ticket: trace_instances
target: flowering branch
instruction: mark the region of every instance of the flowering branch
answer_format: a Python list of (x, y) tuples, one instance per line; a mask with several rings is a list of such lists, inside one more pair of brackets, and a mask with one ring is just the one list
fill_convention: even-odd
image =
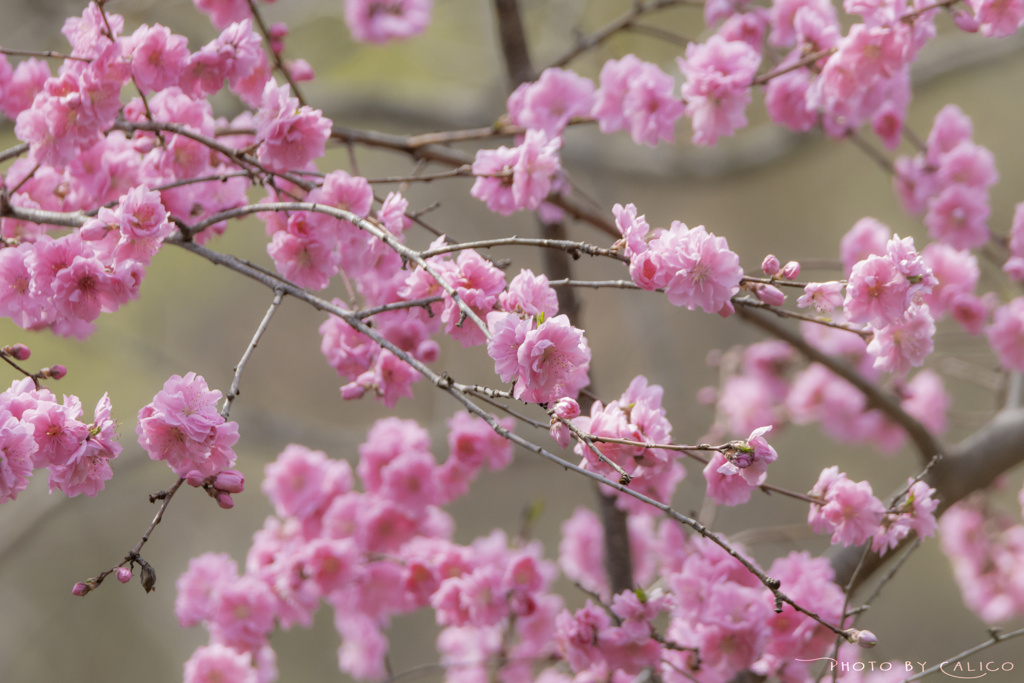
[(248, 4), (254, 19), (261, 33), (267, 42), (268, 48), (273, 57), (276, 69), (281, 73), (288, 83), (292, 92), (298, 100), (301, 106), (306, 106), (307, 103), (291, 74), (289, 70), (283, 62), (280, 54), (271, 47), (272, 43), (272, 38), (265, 24), (256, 4), (255, 0), (248, 0)]
[(73, 60), (87, 62), (91, 62), (92, 58), (68, 55), (52, 51), (37, 51), (21, 50), (6, 48), (0, 48), (0, 54), (15, 56), (23, 56), (47, 58), (66, 60)]

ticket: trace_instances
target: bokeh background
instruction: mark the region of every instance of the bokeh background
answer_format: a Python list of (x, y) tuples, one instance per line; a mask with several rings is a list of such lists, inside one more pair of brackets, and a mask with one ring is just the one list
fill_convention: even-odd
[[(184, 660), (207, 638), (204, 629), (181, 630), (173, 616), (174, 582), (195, 554), (224, 550), (242, 563), (252, 535), (271, 509), (259, 490), (264, 466), (292, 441), (356, 462), (356, 447), (383, 411), (374, 401), (342, 402), (338, 391), (341, 381), (319, 353), (321, 313), (286, 298), (248, 366), (231, 417), (240, 423), (239, 464), (248, 487), (228, 512), (197, 490), (181, 490), (145, 550), (159, 577), (155, 594), (111, 581), (85, 599), (71, 596), (71, 586), (117, 563), (144, 532), (155, 510), (146, 497), (175, 481), (165, 464), (150, 462), (135, 440), (135, 416), (170, 375), (196, 371), (222, 392), (272, 297), (265, 288), (169, 246), (153, 261), (138, 302), (100, 319), (94, 336), (80, 343), (0, 323), (0, 342), (29, 344), (34, 368), (62, 362), (70, 371), (54, 390), (78, 395), (89, 410), (104, 392), (110, 392), (124, 450), (104, 491), (97, 498), (49, 496), (42, 475), (16, 501), (0, 507), (0, 681), (179, 681)], [(751, 272), (770, 251), (781, 259), (838, 258), (838, 240), (861, 216), (872, 215), (923, 244), (924, 226), (901, 212), (886, 174), (856, 147), (814, 134), (794, 137), (771, 125), (755, 99), (748, 129), (711, 150), (692, 147), (688, 122), (680, 121), (677, 144), (638, 149), (624, 133), (603, 137), (593, 126), (569, 130), (562, 159), (584, 193), (605, 207), (633, 201), (656, 227), (678, 220), (723, 234)], [(303, 88), (308, 100), (340, 125), (413, 133), (489, 125), (503, 112), (507, 83), (497, 47), (492, 7), (484, 0), (437, 0), (432, 26), (418, 39), (385, 46), (358, 46), (347, 35), (341, 0), (280, 0), (262, 7), (267, 20), (289, 22), (285, 56), (307, 58), (318, 77)], [(739, 321), (671, 307), (662, 296), (605, 290), (583, 293), (583, 320), (593, 352), (592, 377), (601, 396), (614, 399), (638, 373), (663, 386), (676, 440), (695, 442), (706, 432), (714, 414), (694, 400), (699, 388), (717, 382), (717, 371), (704, 363), (708, 351), (758, 341), (759, 334)], [(954, 101), (975, 120), (975, 140), (993, 150), (1002, 179), (992, 192), (992, 231), (1007, 233), (1014, 204), (1024, 198), (1024, 136), (1020, 135), (1024, 95), (1024, 42), (1014, 37), (996, 41), (957, 33), (943, 17), (940, 34), (915, 66), (915, 95), (907, 123), (923, 137), (941, 106)], [(947, 562), (932, 539), (918, 551), (861, 622), (880, 642), (867, 659), (937, 663), (985, 639), (984, 625), (964, 607)], [(457, 521), (456, 540), (466, 543), (498, 526), (514, 535), (527, 505), (542, 500), (545, 508), (533, 531), (556, 558), (560, 524), (577, 505), (596, 506), (589, 483), (521, 451), (508, 471), (486, 474), (450, 510)], [(787, 488), (808, 491), (825, 465), (839, 464), (854, 480), (868, 478), (879, 495), (892, 490), (918, 467), (909, 448), (893, 456), (829, 441), (814, 426), (782, 430), (772, 440), (780, 455), (770, 479)], [(985, 344), (943, 324), (929, 365), (942, 373), (955, 399), (948, 442), (955, 442), (986, 422), (999, 406), (999, 375)], [(458, 240), (537, 232), (532, 215), (501, 218), (468, 196), (469, 178), (408, 187), (412, 210), (441, 201), (425, 220)], [(527, 0), (522, 3), (536, 67), (563, 53), (577, 27), (589, 32), (624, 11), (629, 3), (606, 0)], [(84, 0), (4, 0), (0, 5), (0, 45), (12, 48), (65, 50), (60, 28), (66, 16), (82, 13)], [(273, 634), (282, 681), (339, 681), (332, 613), (321, 609), (313, 628)], [(157, 21), (188, 37), (193, 51), (218, 34), (188, 0), (110, 0), (108, 10), (125, 15), (127, 30)], [(800, 526), (807, 519), (805, 504), (756, 494), (749, 505), (717, 511), (712, 528), (730, 535), (752, 527)], [(437, 661), (433, 619), (425, 611), (397, 619), (389, 634), (394, 671)], [(604, 60), (634, 52), (680, 77), (673, 61), (680, 48), (643, 35), (623, 34), (573, 63), (574, 69), (595, 79)], [(447, 455), (445, 422), (459, 406), (423, 382), (394, 411), (428, 426), (439, 461)], [(271, 267), (261, 222), (236, 222), (209, 246)], [(445, 344), (436, 366), (464, 380), (494, 384), (493, 365), (484, 351)], [(825, 550), (826, 541), (793, 528), (785, 534), (747, 536), (762, 563), (795, 549)], [(414, 164), (402, 155), (358, 148), (359, 172), (368, 177), (409, 172)], [(699, 40), (704, 30), (701, 9), (677, 8), (656, 14), (648, 23)], [(698, 468), (690, 465), (673, 503), (685, 513), (702, 509), (703, 481)], [(577, 276), (594, 279), (626, 277), (617, 263), (579, 261)], [(1009, 643), (985, 653), (985, 661), (1024, 663), (1019, 644)], [(507, 249), (493, 254), (539, 271), (539, 256), (527, 249)], [(997, 500), (1012, 515), (1021, 474), (1012, 472)], [(351, 169), (347, 150), (334, 146), (319, 166)], [(582, 224), (570, 226), (570, 235), (604, 245), (607, 237)], [(238, 114), (240, 104), (227, 94), (214, 100), (218, 115)], [(985, 263), (982, 288), (1001, 287), (995, 266)], [(570, 605), (582, 604), (584, 597), (565, 581), (559, 584)], [(0, 149), (16, 144), (9, 122), (0, 124)], [(406, 680), (443, 680), (441, 672), (427, 668)], [(432, 236), (414, 228), (410, 242), (423, 247)], [(834, 279), (835, 271), (805, 271), (806, 278)], [(1012, 674), (990, 674), (993, 680), (1018, 680)]]

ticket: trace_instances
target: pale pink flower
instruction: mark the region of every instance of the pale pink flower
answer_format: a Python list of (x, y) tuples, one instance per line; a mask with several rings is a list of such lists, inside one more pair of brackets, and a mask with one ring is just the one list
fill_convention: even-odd
[(297, 99), (289, 96), (289, 85), (279, 86), (272, 79), (265, 88), (261, 105), (254, 119), (258, 139), (261, 143), (258, 152), (258, 160), (275, 170), (282, 171), (304, 169), (310, 162), (324, 155), (326, 141), (330, 134), (331, 122), (322, 116), (322, 112), (306, 106), (300, 107)]
[(510, 96), (508, 107), (511, 120), (515, 123), (530, 129), (538, 129), (544, 131), (550, 140), (559, 136), (572, 118), (588, 116), (594, 103), (594, 87), (593, 82), (568, 70), (549, 68), (544, 71), (536, 82), (526, 84), (521, 93)]
[(715, 313), (722, 309), (736, 292), (743, 273), (738, 256), (729, 249), (726, 239), (707, 232), (703, 225), (690, 229), (675, 221), (669, 231), (663, 231), (649, 243), (649, 253), (657, 255), (661, 260), (654, 262), (656, 270), (651, 283), (664, 285), (670, 303), (693, 310), (699, 306), (706, 312)]
[(893, 374), (903, 375), (912, 367), (920, 367), (926, 358), (934, 349), (935, 324), (927, 305), (910, 307), (902, 318), (874, 331), (874, 336), (867, 348), (868, 354), (874, 357), (874, 367)]
[(1018, 297), (995, 310), (992, 324), (985, 329), (990, 345), (995, 352), (1001, 366), (1006, 369), (1024, 372), (1024, 297)]
[(710, 497), (718, 504), (728, 506), (740, 505), (749, 501), (752, 491), (757, 487), (750, 484), (744, 477), (731, 476), (721, 471), (728, 463), (724, 455), (716, 451), (703, 470), (703, 474), (707, 483), (706, 495)]
[(867, 217), (860, 220), (845, 234), (840, 243), (840, 256), (845, 273), (848, 277), (857, 263), (866, 259), (872, 255), (885, 255), (891, 232), (889, 228), (874, 218)]
[(18, 493), (26, 488), (33, 469), (33, 455), (38, 447), (33, 435), (31, 426), (21, 422), (7, 411), (0, 409), (0, 504), (16, 498)]
[(591, 353), (582, 331), (572, 327), (566, 316), (560, 315), (545, 321), (527, 333), (517, 352), (518, 365), (518, 380), (514, 392), (516, 398), (527, 402), (544, 403), (566, 396), (573, 397), (589, 383), (588, 372)]
[(838, 473), (838, 467), (825, 468), (809, 494), (824, 501), (822, 505), (811, 504), (808, 522), (816, 532), (833, 532), (832, 544), (842, 543), (844, 546), (859, 545), (864, 542), (875, 532), (885, 512), (884, 504), (872, 495), (872, 489), (868, 482), (852, 482), (842, 473)]
[(169, 29), (159, 24), (150, 27), (143, 23), (130, 38), (133, 79), (144, 94), (164, 89), (177, 84), (189, 55), (186, 37), (170, 33)]
[(844, 310), (849, 321), (857, 323), (874, 321), (879, 325), (887, 325), (900, 318), (906, 310), (906, 296), (909, 285), (890, 258), (871, 255), (854, 266), (846, 290)]
[(942, 380), (938, 374), (929, 369), (923, 369), (915, 374), (913, 378), (903, 388), (901, 393), (904, 397), (900, 404), (903, 410), (916, 419), (935, 434), (941, 435), (946, 431), (947, 423), (947, 415), (952, 404), (952, 398), (945, 389)]
[(624, 112), (624, 100), (630, 88), (630, 82), (638, 73), (644, 62), (632, 54), (627, 54), (619, 60), (609, 59), (602, 67), (599, 78), (600, 86), (595, 94), (595, 102), (590, 113), (597, 121), (601, 132), (606, 134), (626, 128), (627, 122)]
[(224, 29), (234, 22), (239, 22), (251, 17), (249, 5), (245, 0), (193, 0), (194, 5), (201, 11), (209, 15), (212, 23), (218, 29)]
[(800, 309), (812, 306), (819, 312), (831, 313), (836, 306), (843, 306), (843, 286), (838, 280), (822, 283), (810, 283), (804, 288), (805, 293), (797, 301), (797, 305)]
[(811, 80), (810, 72), (805, 68), (800, 68), (772, 79), (767, 85), (765, 93), (765, 106), (772, 120), (799, 132), (806, 132), (812, 129), (818, 119), (818, 112), (808, 104), (807, 93)]
[(616, 221), (616, 226), (622, 236), (625, 246), (624, 255), (631, 259), (636, 255), (646, 252), (649, 248), (645, 239), (650, 228), (643, 215), (637, 217), (637, 210), (634, 204), (628, 204), (624, 207), (619, 204), (615, 204), (612, 211)]
[(940, 316), (952, 307), (953, 302), (961, 295), (973, 295), (979, 276), (979, 268), (977, 258), (967, 250), (957, 250), (946, 244), (935, 242), (926, 246), (921, 255), (924, 263), (932, 272), (937, 281), (931, 292), (924, 297), (924, 301), (935, 316)]
[(519, 155), (513, 167), (512, 186), (512, 194), (516, 207), (522, 209), (535, 210), (542, 200), (546, 198), (551, 189), (552, 178), (561, 168), (560, 161), (557, 152), (562, 142), (560, 137), (549, 138), (542, 130), (527, 130), (523, 144), (519, 146)]
[(554, 290), (548, 283), (548, 278), (544, 275), (536, 276), (530, 269), (524, 269), (509, 282), (508, 292), (502, 292), (499, 296), (499, 301), (502, 308), (507, 311), (520, 313), (526, 316), (536, 316), (553, 317), (558, 313), (558, 303), (557, 296)]
[(561, 526), (562, 539), (559, 546), (559, 566), (568, 578), (579, 583), (586, 589), (606, 597), (609, 590), (608, 581), (604, 565), (604, 533), (601, 523), (593, 512), (579, 506)]
[(758, 486), (764, 483), (767, 475), (767, 465), (777, 460), (778, 456), (774, 448), (768, 444), (763, 435), (771, 430), (771, 426), (756, 428), (745, 442), (734, 442), (730, 444), (731, 448), (727, 456), (728, 461), (719, 467), (717, 472), (729, 476), (738, 474), (752, 486)]
[(194, 626), (210, 618), (212, 606), (211, 602), (213, 593), (220, 585), (237, 579), (238, 567), (228, 554), (209, 552), (189, 560), (188, 568), (178, 579), (176, 583), (177, 596), (175, 602), (175, 613), (181, 626), (186, 627)]
[(3, 86), (3, 96), (0, 100), (0, 110), (8, 119), (15, 120), (21, 112), (27, 110), (31, 105), (36, 95), (43, 90), (45, 82), (50, 78), (51, 74), (49, 66), (46, 61), (34, 58), (29, 58), (18, 64), (10, 78)]
[[(481, 149), (477, 151), (472, 170), (477, 177), (470, 191), (471, 196), (486, 202), (488, 209), (502, 215), (509, 216), (519, 208), (513, 194), (512, 181), (512, 169), (517, 164), (521, 151), (519, 147), (510, 149), (502, 146), (494, 150)], [(498, 175), (502, 177), (492, 177)]]
[(686, 114), (691, 117), (694, 131), (693, 142), (698, 145), (713, 145), (720, 135), (732, 135), (736, 129), (744, 127), (747, 123), (744, 111), (751, 98), (750, 91), (751, 83), (761, 60), (759, 53), (743, 41), (728, 41), (717, 35), (702, 44), (692, 43), (686, 47), (686, 59), (676, 58), (680, 68), (688, 80), (682, 87), (682, 94), (686, 104)]
[(229, 579), (218, 584), (212, 592), (209, 620), (214, 637), (220, 642), (233, 648), (250, 651), (260, 648), (264, 643), (266, 637), (273, 628), (277, 602), (271, 590), (266, 583), (254, 577), (246, 575), (236, 579)]
[(198, 648), (184, 666), (184, 683), (258, 683), (257, 671), (251, 666), (251, 654), (247, 652), (240, 652), (220, 644), (214, 644)]
[(405, 39), (422, 33), (431, 21), (433, 0), (345, 0), (345, 20), (354, 40), (361, 42), (383, 43), (396, 39)]
[(940, 166), (942, 156), (952, 150), (962, 142), (971, 140), (973, 129), (971, 120), (956, 104), (948, 104), (937, 113), (927, 140), (927, 162), (936, 167)]
[(1013, 35), (1024, 21), (1024, 3), (1020, 0), (971, 0), (970, 4), (980, 25), (980, 32), (987, 37), (1002, 37)]
[(934, 199), (929, 203), (929, 208), (924, 220), (929, 229), (929, 236), (946, 243), (957, 249), (969, 249), (983, 246), (989, 239), (988, 219), (990, 211), (987, 192), (983, 189), (971, 187), (959, 183), (955, 183), (947, 187)]
[(683, 116), (685, 109), (683, 103), (673, 97), (674, 80), (653, 63), (643, 62), (637, 70), (628, 76), (628, 87), (622, 103), (622, 111), (625, 121), (625, 126), (629, 131), (635, 143), (655, 147), (659, 141), (674, 142), (674, 131), (676, 122)]

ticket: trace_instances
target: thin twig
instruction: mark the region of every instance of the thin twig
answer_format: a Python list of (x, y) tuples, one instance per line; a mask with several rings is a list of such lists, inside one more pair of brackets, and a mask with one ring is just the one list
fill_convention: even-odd
[(227, 420), (234, 399), (241, 393), (239, 388), (241, 376), (248, 361), (257, 346), (259, 341), (269, 325), (271, 319), (282, 301), (284, 294), (282, 290), (278, 289), (271, 304), (239, 362), (234, 370), (234, 376), (228, 393), (225, 398), (224, 406), (221, 411), (221, 416)]
[(905, 679), (900, 683), (911, 683), (937, 671), (941, 671), (946, 672), (941, 668), (947, 664), (975, 654), (1001, 642), (1024, 635), (1024, 629), (1017, 630), (1004, 635), (1000, 635), (1000, 629), (993, 627), (988, 630), (991, 636), (990, 640), (986, 641), (975, 647), (965, 651), (943, 662), (938, 665), (925, 670), (911, 677)]
[(91, 58), (69, 55), (51, 51), (36, 51), (20, 50), (5, 48), (0, 48), (0, 54), (15, 56), (24, 56), (59, 59), (66, 59), (88, 62), (92, 62)]

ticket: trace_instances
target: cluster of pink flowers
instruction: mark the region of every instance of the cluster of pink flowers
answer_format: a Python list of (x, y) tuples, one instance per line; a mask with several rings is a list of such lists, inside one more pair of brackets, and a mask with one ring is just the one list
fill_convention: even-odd
[(50, 493), (58, 489), (71, 498), (83, 493), (93, 498), (104, 486), (104, 482), (113, 476), (110, 461), (118, 456), (123, 447), (116, 441), (115, 424), (110, 416), (111, 404), (106, 394), (98, 401), (92, 422), (87, 424), (80, 420), (83, 414), (81, 402), (76, 396), (64, 396), (62, 403), (46, 388), (36, 388), (31, 378), (24, 378), (0, 394), (0, 504), (13, 500), (25, 489), (34, 470), (48, 468)]
[(510, 149), (503, 146), (493, 150), (479, 150), (471, 169), (477, 178), (469, 194), (485, 202), (491, 211), (507, 216), (521, 209), (536, 210), (550, 192), (556, 175), (562, 167), (557, 153), (562, 141), (560, 137), (549, 138), (543, 130), (529, 129), (521, 145)]
[(642, 216), (638, 216), (635, 206), (630, 204), (625, 207), (617, 204), (613, 209), (625, 254), (630, 260), (630, 275), (637, 285), (649, 291), (664, 289), (671, 304), (693, 310), (698, 306), (708, 313), (732, 314), (733, 308), (729, 299), (738, 292), (743, 273), (737, 254), (729, 250), (727, 240), (708, 232), (701, 226), (692, 229), (675, 220), (669, 230), (658, 229), (648, 237), (649, 226)]
[(486, 317), (491, 339), (487, 344), (488, 355), (495, 361), (495, 371), (504, 382), (515, 381), (514, 396), (526, 402), (551, 403), (564, 397), (575, 398), (581, 389), (589, 384), (588, 372), (591, 352), (582, 331), (572, 326), (566, 315), (556, 315), (558, 308), (557, 299), (545, 276), (535, 276), (530, 270), (524, 270), (509, 283), (508, 292), (500, 297), (498, 302), (503, 310), (491, 311)]
[(939, 504), (939, 500), (931, 497), (936, 491), (923, 482), (910, 479), (908, 483), (909, 488), (907, 492), (885, 515), (878, 530), (873, 535), (872, 550), (884, 556), (888, 549), (893, 548), (913, 530), (917, 535), (921, 539), (934, 536), (937, 525), (934, 513)]
[[(950, 560), (966, 606), (987, 623), (999, 622), (1024, 612), (1024, 587), (1020, 582), (1021, 567), (1024, 562), (1024, 525), (1009, 515), (993, 511), (979, 499), (969, 499), (951, 506), (942, 516), (938, 524), (942, 549)], [(1024, 493), (1020, 501), (1024, 507)]]
[(683, 116), (685, 106), (673, 96), (674, 84), (673, 79), (655, 64), (643, 61), (634, 55), (628, 54), (621, 60), (608, 60), (601, 69), (600, 84), (591, 114), (598, 121), (601, 132), (608, 133), (627, 128), (635, 143), (655, 147), (660, 140), (674, 143), (674, 129), (677, 120)]
[(423, 32), (430, 22), (433, 8), (433, 0), (345, 0), (344, 16), (353, 39), (360, 42), (385, 43), (391, 40), (409, 38)]
[(276, 81), (270, 80), (265, 87), (259, 109), (253, 120), (256, 130), (256, 139), (260, 144), (258, 155), (259, 161), (274, 171), (305, 170), (313, 160), (323, 156), (325, 152), (325, 144), (331, 132), (331, 121), (322, 116), (322, 112), (304, 105), (300, 106), (297, 98), (290, 96), (290, 88), (287, 84), (278, 87)]
[[(662, 406), (663, 387), (649, 384), (645, 376), (636, 376), (619, 399), (610, 402), (605, 406), (598, 400), (592, 405), (590, 415), (577, 418), (573, 421), (582, 431), (601, 437), (621, 439), (652, 444), (670, 444), (672, 427)], [(670, 501), (678, 483), (685, 477), (685, 470), (677, 459), (677, 451), (598, 442), (594, 444), (603, 456), (623, 469), (631, 476), (630, 489), (666, 503)], [(585, 468), (599, 473), (614, 481), (619, 479), (617, 472), (609, 465), (601, 461), (597, 452), (578, 443), (575, 451), (583, 457)], [(624, 494), (607, 490), (606, 493), (616, 495), (618, 507), (636, 514), (652, 514), (654, 509)]]
[[(786, 604), (778, 614), (773, 611), (774, 597), (737, 561), (707, 539), (686, 539), (674, 522), (665, 519), (655, 533), (654, 524), (635, 525), (632, 521), (649, 517), (630, 517), (630, 543), (633, 554), (646, 553), (649, 559), (636, 562), (635, 579), (643, 586), (655, 579), (664, 588), (623, 592), (610, 599), (610, 613), (590, 601), (574, 614), (564, 610), (556, 622), (556, 638), (562, 655), (576, 673), (600, 679), (618, 671), (633, 676), (649, 665), (672, 683), (694, 680), (725, 681), (748, 667), (764, 677), (786, 670), (787, 680), (803, 680), (809, 665), (794, 660), (821, 657), (835, 638), (831, 631)], [(777, 559), (767, 573), (780, 579), (786, 594), (832, 623), (838, 623), (843, 597), (827, 561), (802, 552)], [(600, 524), (592, 513), (579, 510), (564, 524), (559, 563), (566, 575), (598, 594), (607, 596), (607, 579), (604, 575)], [(668, 612), (668, 626), (659, 643), (652, 622), (660, 612)]]
[(335, 609), (335, 624), (343, 639), (338, 658), (342, 670), (359, 679), (382, 679), (388, 644), (383, 631), (393, 617), (431, 604), (444, 631), (440, 643), (444, 659), (461, 663), (460, 648), (501, 646), (500, 630), (513, 616), (518, 639), (512, 659), (550, 654), (550, 636), (561, 599), (546, 592), (556, 573), (553, 564), (542, 560), (537, 542), (512, 548), (502, 531), (463, 547), (452, 542), (453, 521), (438, 507), (464, 494), (480, 468), (502, 469), (512, 461), (512, 446), (481, 420), (459, 412), (449, 422), (450, 458), (439, 466), (431, 455), (428, 433), (411, 421), (388, 418), (377, 422), (360, 448), (358, 472), (364, 491), (354, 491), (354, 475), (348, 463), (298, 445), (289, 445), (267, 469), (263, 489), (277, 513), (255, 534), (242, 577), (228, 555), (209, 553), (194, 559), (177, 584), (176, 614), (183, 627), (204, 623), (210, 632), (212, 649), (200, 648), (186, 666), (235, 666), (244, 660), (249, 675), (264, 683), (276, 679), (275, 656), (266, 639), (277, 623), (286, 630), (297, 623), (309, 627), (322, 598)]
[(150, 404), (140, 409), (136, 429), (139, 443), (153, 460), (163, 460), (181, 478), (196, 470), (203, 478), (213, 476), (231, 467), (237, 458), (232, 448), (238, 439), (238, 425), (234, 422), (227, 422), (217, 410), (216, 404), (222, 397), (221, 391), (209, 390), (204, 378), (191, 372), (183, 377), (176, 375), (169, 378)]
[(916, 215), (927, 211), (924, 219), (931, 237), (958, 249), (978, 248), (989, 240), (989, 188), (999, 180), (992, 152), (973, 142), (971, 120), (955, 105), (946, 105), (936, 116), (928, 138), (926, 151), (914, 157), (899, 157), (895, 163), (894, 185), (907, 211)]
[(845, 546), (862, 544), (876, 532), (886, 513), (886, 507), (874, 496), (869, 482), (851, 482), (844, 473), (839, 473), (837, 465), (823, 470), (810, 495), (822, 502), (811, 504), (808, 522), (817, 533), (832, 533), (832, 544), (841, 543)]

